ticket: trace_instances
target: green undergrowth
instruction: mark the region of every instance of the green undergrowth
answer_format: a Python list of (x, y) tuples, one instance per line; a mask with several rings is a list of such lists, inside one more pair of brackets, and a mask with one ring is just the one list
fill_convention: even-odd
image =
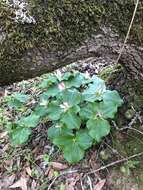
[(59, 149), (63, 151), (64, 157), (69, 163), (75, 163), (81, 160), (84, 156), (86, 150), (90, 148), (93, 144), (97, 144), (106, 136), (110, 133), (111, 128), (110, 124), (110, 120), (114, 119), (116, 113), (118, 108), (122, 105), (123, 101), (120, 97), (117, 91), (113, 90), (113, 91), (107, 89), (104, 81), (96, 76), (89, 77), (89, 75), (78, 72), (67, 72), (63, 74), (59, 72), (54, 74), (50, 74), (41, 83), (38, 88), (42, 91), (38, 101), (31, 110), (27, 111), (26, 104), (30, 103), (31, 96), (20, 93), (15, 93), (10, 96), (7, 96), (5, 99), (9, 107), (13, 108), (15, 111), (18, 110), (22, 112), (19, 117), (15, 116), (15, 121), (10, 122), (6, 125), (11, 141), (13, 145), (17, 145), (22, 144), (27, 142), (32, 132), (32, 129), (36, 127), (40, 123), (44, 123), (51, 122), (50, 126), (48, 126), (48, 137), (53, 143), (55, 145), (59, 147)]

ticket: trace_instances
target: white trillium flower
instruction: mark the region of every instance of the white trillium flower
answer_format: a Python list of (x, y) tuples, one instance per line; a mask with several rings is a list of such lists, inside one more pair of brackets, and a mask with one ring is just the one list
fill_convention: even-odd
[(47, 100), (43, 100), (40, 102), (40, 106), (47, 106), (48, 105), (48, 101)]
[(106, 88), (104, 88), (101, 86), (99, 86), (96, 92), (97, 96), (99, 96), (106, 92)]
[(88, 71), (86, 71), (85, 75), (84, 75), (86, 79), (90, 79), (90, 73), (89, 75)]
[(56, 128), (61, 128), (62, 126), (57, 124), (55, 127)]
[(60, 109), (61, 107), (64, 111), (65, 113), (70, 107), (70, 105), (66, 102), (64, 102), (64, 103), (60, 105)]
[(59, 83), (58, 87), (60, 91), (63, 91), (65, 89), (65, 85), (64, 82), (60, 82), (62, 83)]

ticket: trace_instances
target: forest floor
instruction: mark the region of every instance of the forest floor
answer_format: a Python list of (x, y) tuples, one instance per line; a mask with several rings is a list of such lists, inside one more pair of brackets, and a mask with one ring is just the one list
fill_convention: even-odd
[[(1, 126), (0, 131), (0, 189), (5, 190), (13, 189), (32, 190), (78, 190), (142, 190), (143, 180), (143, 162), (142, 150), (143, 144), (143, 132), (142, 128), (143, 120), (142, 114), (134, 109), (132, 104), (133, 115), (128, 119), (121, 114), (122, 109), (119, 111), (118, 118), (111, 124), (114, 129), (112, 133), (102, 141), (102, 143), (97, 146), (93, 146), (87, 153), (84, 160), (75, 165), (68, 165), (65, 161), (62, 155), (55, 146), (54, 147), (48, 139), (47, 132), (48, 125), (42, 123), (34, 130), (29, 142), (25, 145), (17, 147), (13, 147), (10, 142), (6, 132), (4, 126)], [(28, 81), (25, 81), (6, 87), (6, 95), (10, 95), (14, 92), (20, 92), (31, 95), (33, 99), (29, 106), (33, 106), (38, 99), (40, 92), (38, 88), (37, 88), (41, 81), (46, 75)], [(105, 71), (109, 71), (113, 70), (113, 65), (108, 65), (101, 63), (101, 60), (95, 63), (94, 57), (78, 64), (81, 72), (88, 72), (91, 74), (97, 74), (105, 77)], [(22, 113), (19, 112), (15, 112), (6, 105), (3, 100), (5, 98), (1, 98), (1, 125), (3, 125), (5, 116), (10, 120)], [(75, 64), (70, 65), (61, 71), (77, 69)], [(111, 72), (107, 72), (106, 77)], [(131, 160), (130, 157), (134, 156)], [(128, 126), (131, 129), (127, 129)]]
[[(143, 114), (135, 108), (132, 102), (128, 106), (124, 104), (122, 108), (119, 111), (115, 120), (110, 123), (113, 129), (111, 133), (98, 145), (94, 146), (89, 150), (88, 150), (84, 159), (77, 164), (73, 165), (69, 165), (64, 159), (62, 154), (49, 140), (47, 134), (47, 129), (50, 124), (41, 123), (35, 128), (27, 144), (16, 147), (12, 146), (5, 128), (5, 120), (12, 120), (22, 114), (20, 111), (15, 111), (7, 106), (5, 102), (5, 97), (15, 92), (27, 94), (31, 96), (31, 101), (28, 106), (31, 108), (35, 105), (39, 98), (40, 92), (38, 86), (47, 75), (43, 75), (34, 79), (7, 86), (3, 95), (0, 99), (0, 190), (20, 189), (25, 190), (143, 190)], [(108, 60), (103, 57), (96, 58), (92, 57), (71, 65), (60, 70), (64, 72), (68, 70), (78, 70), (82, 72), (87, 72), (91, 75), (95, 74), (106, 80), (111, 74), (111, 72), (115, 69), (113, 60), (108, 57)]]

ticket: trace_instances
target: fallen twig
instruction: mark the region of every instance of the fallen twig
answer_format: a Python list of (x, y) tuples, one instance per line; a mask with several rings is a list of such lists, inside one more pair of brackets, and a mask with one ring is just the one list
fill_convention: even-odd
[(143, 132), (135, 128), (125, 127), (126, 128), (121, 128), (121, 130), (123, 130), (128, 129), (133, 130), (143, 135)]
[(121, 163), (127, 161), (136, 157), (138, 157), (142, 155), (143, 155), (143, 152), (137, 154), (135, 154), (129, 157), (121, 159), (122, 160), (118, 160), (116, 161), (101, 167), (95, 170), (93, 170), (87, 173), (88, 174), (90, 174), (101, 171), (102, 170), (106, 169), (110, 167)]
[(53, 185), (55, 182), (61, 175), (60, 175), (56, 177), (55, 177), (48, 187), (48, 189), (46, 190), (50, 190)]
[(126, 35), (123, 45), (120, 50), (118, 57), (115, 63), (116, 66), (119, 61), (121, 57), (123, 51), (126, 44), (131, 30), (134, 20), (137, 10), (139, 4), (139, 0), (137, 0), (135, 6), (131, 21)]
[[(140, 153), (136, 154), (135, 154), (131, 156), (124, 158), (120, 160), (118, 160), (114, 162), (110, 163), (95, 170), (93, 170), (91, 171), (86, 173), (86, 171), (83, 170), (82, 173), (85, 173), (87, 174), (85, 175), (92, 174), (98, 172), (102, 170), (104, 170), (112, 166), (114, 166), (123, 162), (127, 161), (136, 157), (138, 157), (142, 155), (143, 155), (143, 152)], [(61, 174), (59, 176), (55, 177), (49, 186), (47, 190), (50, 190), (53, 185), (58, 178), (64, 175), (71, 174), (79, 172), (81, 172), (81, 170), (69, 170), (71, 171), (67, 171), (61, 172)]]

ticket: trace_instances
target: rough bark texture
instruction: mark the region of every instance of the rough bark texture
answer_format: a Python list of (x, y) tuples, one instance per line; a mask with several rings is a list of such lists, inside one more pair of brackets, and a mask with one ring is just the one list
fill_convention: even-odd
[[(0, 85), (10, 84), (17, 81), (34, 77), (53, 70), (81, 59), (93, 56), (99, 56), (101, 53), (111, 55), (115, 60), (118, 52), (117, 43), (115, 50), (112, 42), (110, 46), (110, 39), (98, 42), (97, 38), (92, 38), (91, 34), (95, 33), (101, 24), (102, 23), (109, 21), (117, 27), (121, 33), (125, 32), (130, 21), (134, 6), (134, 1), (130, 0), (109, 2), (105, 0), (101, 2), (100, 0), (79, 1), (69, 0), (71, 1), (63, 0), (59, 1), (55, 4), (53, 0), (49, 0), (47, 5), (44, 1), (29, 0), (31, 9), (29, 12), (34, 18), (36, 20), (36, 24), (19, 21), (20, 22), (14, 22), (15, 14), (15, 7), (6, 5), (2, 2), (0, 2), (0, 46)], [(142, 64), (142, 59), (138, 52), (132, 48), (131, 51), (125, 50), (120, 61), (132, 78), (142, 80), (142, 75), (143, 71)], [(140, 26), (140, 30), (142, 31), (142, 27), (139, 23), (140, 18), (134, 23)], [(141, 17), (142, 13), (142, 9), (138, 13)], [(139, 35), (132, 35), (137, 38)], [(140, 3), (140, 8), (143, 6)]]

